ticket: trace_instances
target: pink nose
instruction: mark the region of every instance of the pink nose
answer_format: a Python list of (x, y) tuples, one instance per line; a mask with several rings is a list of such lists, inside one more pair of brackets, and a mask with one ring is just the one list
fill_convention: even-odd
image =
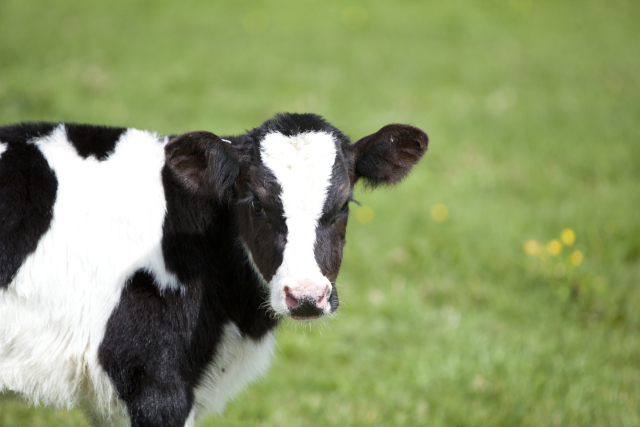
[(317, 318), (323, 315), (326, 309), (329, 305), (329, 295), (331, 288), (326, 285), (305, 285), (294, 288), (287, 286), (283, 287), (287, 306), (292, 317), (302, 319), (310, 319)]

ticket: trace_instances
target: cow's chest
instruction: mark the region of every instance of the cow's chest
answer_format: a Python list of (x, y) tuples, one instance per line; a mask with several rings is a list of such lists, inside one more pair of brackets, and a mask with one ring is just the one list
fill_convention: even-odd
[(275, 346), (275, 332), (271, 331), (258, 340), (243, 336), (237, 326), (231, 322), (224, 326), (222, 338), (216, 349), (216, 354), (213, 360), (207, 367), (198, 387), (195, 391), (196, 412), (200, 415), (209, 412), (221, 412), (228, 400), (232, 398), (238, 393), (250, 382), (267, 371)]

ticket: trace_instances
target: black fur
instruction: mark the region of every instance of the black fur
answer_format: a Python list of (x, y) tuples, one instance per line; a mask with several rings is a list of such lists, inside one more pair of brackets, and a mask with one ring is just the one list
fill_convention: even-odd
[[(117, 307), (111, 315), (99, 353), (100, 362), (113, 381), (119, 396), (127, 404), (132, 427), (148, 427), (157, 426), (182, 427), (189, 414), (193, 401), (193, 386), (196, 382), (199, 364), (206, 355), (192, 350), (203, 344), (211, 350), (219, 337), (217, 329), (202, 331), (197, 329), (198, 320), (203, 309), (198, 290), (191, 286), (185, 293), (167, 291), (160, 294), (152, 276), (144, 271), (138, 271), (127, 283)], [(204, 322), (215, 322), (215, 317)]]
[(64, 125), (67, 133), (67, 137), (81, 157), (85, 158), (92, 156), (102, 161), (108, 158), (115, 150), (117, 142), (126, 130), (126, 128), (121, 128), (102, 126), (98, 126), (79, 124), (65, 123)]
[(0, 142), (7, 144), (7, 150), (0, 155), (0, 289), (7, 287), (28, 255), (34, 251), (41, 237), (49, 229), (53, 214), (53, 208), (56, 197), (58, 184), (56, 177), (42, 154), (36, 146), (25, 143), (33, 138), (46, 135), (53, 130), (54, 125), (49, 123), (35, 123), (10, 126), (0, 128)]

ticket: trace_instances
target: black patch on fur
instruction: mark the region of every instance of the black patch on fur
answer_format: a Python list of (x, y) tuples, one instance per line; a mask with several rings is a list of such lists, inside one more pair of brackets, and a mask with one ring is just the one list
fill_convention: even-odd
[(34, 145), (25, 143), (29, 140), (46, 135), (54, 129), (55, 125), (48, 123), (34, 123), (9, 126), (0, 128), (0, 143), (8, 144), (6, 151), (0, 155), (0, 289), (7, 287), (28, 255), (35, 250), (40, 239), (49, 229), (53, 215), (53, 208), (56, 198), (58, 183), (56, 177), (39, 149)]
[[(249, 182), (242, 181), (238, 186), (245, 197), (235, 203), (235, 216), (237, 220), (240, 238), (252, 255), (252, 259), (266, 282), (271, 280), (282, 262), (288, 229), (283, 214), (283, 207), (280, 197), (281, 189), (275, 178), (265, 166), (251, 165), (249, 174), (245, 177)], [(252, 201), (258, 201), (262, 205), (263, 214), (256, 214), (253, 210)]]
[(344, 247), (346, 243), (346, 228), (348, 220), (348, 212), (341, 212), (332, 222), (328, 223), (320, 221), (316, 230), (316, 240), (314, 248), (315, 257), (323, 275), (329, 279), (332, 285), (332, 289), (330, 299), (331, 312), (333, 312), (338, 308), (339, 302), (335, 284), (340, 268), (342, 260)]
[[(240, 239), (251, 253), (255, 264), (266, 282), (270, 281), (282, 262), (283, 252), (286, 242), (287, 228), (283, 214), (283, 206), (280, 198), (281, 188), (275, 177), (267, 167), (261, 162), (260, 142), (266, 133), (265, 129), (258, 127), (241, 136), (224, 136), (223, 140), (228, 140), (238, 155), (240, 163), (240, 174), (235, 184), (234, 216), (239, 232)], [(254, 201), (260, 202), (264, 210), (263, 214), (257, 215), (253, 212), (252, 205)]]
[[(202, 326), (214, 326), (207, 331), (197, 327), (203, 311), (203, 302), (197, 289), (190, 288), (184, 293), (168, 291), (160, 294), (152, 276), (145, 271), (138, 271), (128, 280), (118, 305), (110, 317), (99, 351), (99, 360), (115, 386), (119, 396), (127, 405), (132, 427), (149, 427), (156, 426), (183, 427), (193, 404), (193, 387), (196, 382), (199, 368), (211, 354), (214, 345), (219, 339), (220, 327), (215, 327), (216, 318), (203, 319)], [(198, 351), (201, 344), (208, 352)]]
[(338, 146), (336, 160), (332, 168), (332, 173), (327, 191), (327, 196), (323, 208), (323, 215), (320, 220), (326, 222), (334, 221), (341, 211), (343, 207), (348, 207), (348, 202), (352, 200), (353, 188), (351, 184), (348, 171), (342, 150)]
[(315, 258), (323, 274), (331, 281), (332, 289), (329, 300), (332, 313), (339, 307), (339, 301), (335, 283), (342, 261), (344, 247), (346, 243), (346, 230), (349, 213), (348, 203), (352, 198), (353, 187), (349, 178), (348, 169), (343, 151), (338, 147), (338, 151), (336, 161), (333, 167), (330, 185), (328, 189), (322, 216), (316, 229), (316, 239), (314, 249)]
[(102, 161), (108, 158), (115, 150), (116, 145), (121, 136), (128, 129), (114, 127), (79, 124), (65, 123), (65, 125), (68, 140), (72, 143), (79, 155), (85, 159), (92, 156)]

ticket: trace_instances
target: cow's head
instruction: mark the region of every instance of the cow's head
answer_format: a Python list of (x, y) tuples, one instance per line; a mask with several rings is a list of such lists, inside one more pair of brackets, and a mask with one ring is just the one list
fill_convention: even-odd
[(255, 271), (270, 291), (270, 304), (274, 312), (301, 320), (311, 320), (335, 311), (339, 303), (335, 283), (341, 263), (353, 185), (362, 178), (369, 187), (398, 183), (427, 150), (428, 137), (422, 130), (408, 125), (391, 124), (352, 144), (344, 134), (318, 116), (310, 114), (281, 114), (243, 135), (222, 139), (208, 132), (194, 132), (175, 137), (167, 147), (167, 162), (187, 189), (225, 202), (235, 210), (241, 242)]

